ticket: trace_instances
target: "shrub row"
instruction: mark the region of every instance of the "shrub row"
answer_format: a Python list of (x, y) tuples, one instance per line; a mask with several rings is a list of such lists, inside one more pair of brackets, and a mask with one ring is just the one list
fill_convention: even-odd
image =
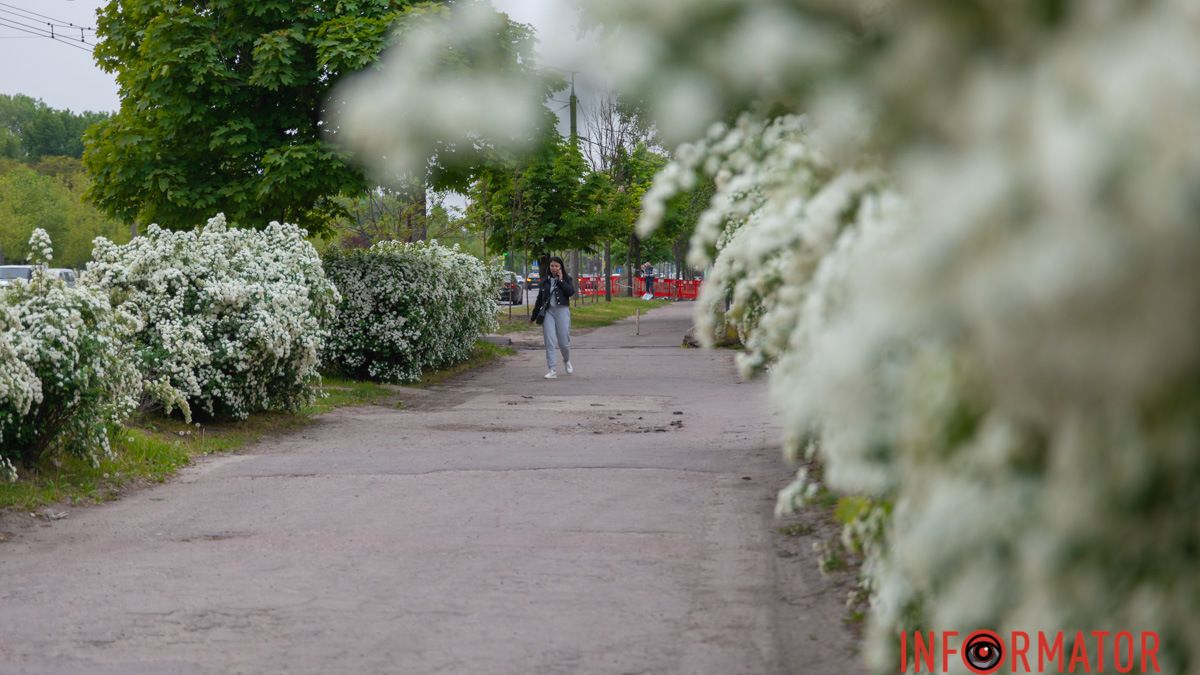
[(85, 286), (70, 288), (60, 279), (45, 270), (52, 257), (49, 238), (40, 228), (31, 237), (32, 258), (40, 264), (28, 283), (16, 282), (0, 295), (0, 478), (16, 478), (16, 465), (32, 463), (47, 451), (56, 450), (96, 460), (109, 455), (108, 428), (124, 419), (137, 405), (142, 382), (132, 362), (131, 321), (124, 314), (112, 311), (107, 294), (98, 288)]
[(195, 409), (209, 415), (224, 414), (240, 419), (259, 409), (294, 411), (312, 401), (319, 391), (319, 357), (339, 300), (337, 291), (324, 274), (320, 258), (298, 226), (273, 222), (262, 230), (229, 228), (220, 214), (198, 230), (175, 232), (151, 226), (146, 234), (122, 246), (98, 238), (85, 281), (109, 292), (118, 309), (136, 321), (137, 363), (152, 403), (168, 412), (178, 407), (189, 420)]
[(417, 380), (423, 368), (437, 368), (468, 357), (479, 333), (494, 328), (494, 298), (498, 272), (473, 257), (437, 244), (382, 243), (367, 251), (333, 254), (326, 267), (299, 227), (274, 222), (261, 230), (229, 228), (220, 214), (195, 231), (176, 232), (154, 227), (124, 246), (97, 238), (92, 261), (73, 289), (44, 270), (52, 255), (49, 238), (39, 229), (30, 241), (37, 267), (30, 282), (18, 281), (0, 293), (0, 478), (15, 479), (17, 466), (31, 465), (50, 452), (67, 452), (97, 461), (109, 453), (108, 432), (138, 408), (180, 414), (189, 421), (196, 415), (242, 418), (257, 410), (295, 411), (319, 397), (321, 363), (357, 376), (396, 381)]
[(344, 296), (326, 354), (329, 365), (350, 376), (397, 382), (415, 382), (424, 369), (437, 368), (468, 358), (479, 334), (495, 330), (495, 295), (500, 281), (498, 268), (488, 266), (473, 256), (433, 243), (382, 242), (367, 250), (338, 253), (326, 258), (326, 271)]

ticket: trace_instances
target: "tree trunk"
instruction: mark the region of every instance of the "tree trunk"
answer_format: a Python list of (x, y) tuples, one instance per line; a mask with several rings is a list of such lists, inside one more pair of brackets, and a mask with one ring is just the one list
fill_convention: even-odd
[(688, 278), (685, 266), (685, 262), (687, 242), (684, 238), (680, 237), (673, 245), (673, 251), (675, 260), (676, 270), (675, 276), (677, 280), (681, 280)]
[(629, 295), (630, 298), (634, 297), (634, 235), (630, 235), (629, 240), (625, 242), (625, 295)]
[(408, 242), (423, 241), (427, 239), (427, 190), (425, 184), (421, 183), (412, 185), (409, 192), (409, 199), (405, 210), (404, 221), (405, 227), (408, 233)]
[(612, 274), (611, 255), (611, 242), (606, 240), (604, 246), (604, 279), (603, 283), (605, 291), (605, 298), (606, 302), (611, 302), (612, 298), (611, 279)]
[[(577, 249), (571, 252), (571, 264), (570, 273), (576, 277), (578, 286), (578, 278), (582, 273), (580, 257), (580, 253)], [(578, 305), (580, 301), (580, 293), (577, 292), (574, 297), (575, 299), (575, 304)]]

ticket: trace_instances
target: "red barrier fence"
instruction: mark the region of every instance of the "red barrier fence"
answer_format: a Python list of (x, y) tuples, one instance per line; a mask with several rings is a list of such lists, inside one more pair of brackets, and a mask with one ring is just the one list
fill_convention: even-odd
[[(653, 286), (655, 298), (661, 298), (681, 300), (697, 300), (701, 280), (656, 279)], [(585, 296), (604, 295), (605, 291), (603, 277), (597, 276), (581, 276), (577, 278), (580, 294)], [(609, 281), (613, 295), (621, 295), (626, 286), (622, 283), (624, 278), (615, 274)], [(645, 293), (645, 280), (639, 277), (634, 277), (634, 295), (639, 297)]]

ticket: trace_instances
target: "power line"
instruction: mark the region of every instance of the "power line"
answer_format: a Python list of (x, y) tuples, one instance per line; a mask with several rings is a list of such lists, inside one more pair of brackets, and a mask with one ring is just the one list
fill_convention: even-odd
[(24, 24), (17, 24), (6, 18), (0, 16), (0, 27), (6, 27), (32, 36), (50, 39), (86, 52), (92, 53), (92, 44), (82, 40), (78, 42), (89, 46), (82, 46), (75, 41), (59, 37), (53, 33), (44, 29), (30, 27)]
[(22, 18), (35, 19), (45, 19), (51, 22), (58, 27), (68, 27), (81, 30), (94, 31), (92, 27), (83, 27), (67, 21), (28, 10), (4, 2), (0, 2), (0, 6), (6, 7), (29, 16)]
[[(60, 36), (64, 31), (61, 30), (56, 32), (55, 28), (64, 29), (72, 33), (77, 29), (79, 32), (78, 42), (86, 42), (86, 29), (65, 24), (56, 24), (38, 21), (12, 11), (0, 8), (0, 17), (8, 21), (34, 30), (47, 31), (51, 36), (56, 37)], [(35, 23), (25, 23), (31, 21)]]
[[(49, 36), (50, 32), (48, 29), (42, 27), (42, 25), (51, 25), (49, 24), (35, 24), (23, 23), (22, 20), (29, 21), (26, 17), (22, 17), (14, 14), (18, 18), (0, 17), (5, 20), (29, 29), (41, 31), (45, 31)], [(0, 9), (0, 13), (6, 12), (6, 10)]]
[[(80, 31), (80, 36), (77, 41), (87, 45), (83, 28), (69, 26), (66, 24), (36, 23), (34, 24), (24, 23), (24, 21), (37, 21), (23, 16), (14, 12), (0, 8), (0, 17), (9, 22), (14, 23), (32, 30), (41, 31), (49, 33), (48, 37), (55, 38), (61, 37), (74, 41), (74, 38), (68, 38), (55, 31), (55, 27), (68, 28)], [(49, 30), (42, 28), (42, 25), (49, 26)], [(7, 14), (11, 16), (1, 16)]]

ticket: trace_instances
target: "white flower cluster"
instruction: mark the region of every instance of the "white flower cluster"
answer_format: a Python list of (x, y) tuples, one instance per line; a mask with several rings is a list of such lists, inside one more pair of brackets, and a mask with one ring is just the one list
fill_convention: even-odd
[(30, 259), (36, 264), (47, 265), (53, 260), (53, 249), (51, 240), (49, 235), (43, 228), (36, 228), (32, 233), (29, 241)]
[(518, 47), (508, 40), (507, 17), (493, 9), (489, 3), (476, 0), (455, 3), (449, 11), (432, 6), (408, 12), (398, 28), (400, 39), (381, 59), (381, 67), (352, 77), (339, 87), (332, 100), (346, 102), (333, 110), (335, 139), (354, 151), (382, 181), (394, 181), (406, 175), (422, 174), (429, 159), (440, 150), (463, 151), (491, 142), (513, 147), (525, 145), (529, 136), (513, 132), (543, 114), (541, 84), (521, 70), (529, 66), (508, 52)]
[[(1200, 79), (1182, 65), (1200, 57), (1200, 15), (1184, 3), (1065, 3), (1062, 17), (1010, 6), (972, 26), (965, 15), (895, 6), (867, 23), (887, 49), (867, 56), (861, 77), (811, 103), (817, 113), (857, 99), (874, 111), (875, 149), (912, 209), (853, 167), (815, 184), (809, 165), (788, 167), (777, 158), (810, 154), (802, 137), (788, 138), (782, 150), (730, 155), (727, 147), (748, 143), (721, 129), (696, 158), (681, 153), (681, 162), (705, 167), (735, 198), (716, 197), (692, 253), (719, 251), (710, 283), (733, 296), (730, 315), (749, 335), (747, 367), (773, 363), (773, 399), (790, 415), (790, 447), (810, 437), (832, 487), (875, 498), (846, 529), (845, 543), (868, 556), (865, 571), (873, 603), (867, 656), (875, 669), (894, 669), (897, 628), (1113, 630), (1131, 626), (1160, 631), (1170, 672), (1185, 672), (1200, 664), (1194, 638), (1199, 632), (1200, 570), (1194, 563), (1200, 439), (1200, 347), (1194, 338), (1200, 315), (1200, 244), (1194, 188), (1200, 181), (1200, 153), (1178, 145), (1199, 130)], [(851, 167), (870, 165), (860, 135), (825, 129), (815, 114), (813, 139), (837, 139), (828, 153)], [(844, 220), (833, 248), (811, 246), (818, 188)], [(1010, 55), (1000, 60), (962, 33), (983, 29)], [(812, 493), (802, 481), (780, 496), (784, 508)], [(715, 239), (707, 229), (713, 218), (724, 227)]]
[(241, 418), (259, 409), (295, 410), (315, 399), (319, 390), (318, 361), (340, 298), (335, 287), (326, 279), (319, 256), (298, 226), (273, 222), (261, 230), (229, 228), (220, 213), (196, 231), (174, 232), (151, 225), (145, 235), (120, 246), (102, 238), (98, 239), (84, 279), (110, 292), (117, 310), (135, 322), (137, 363), (148, 396), (165, 409), (180, 408), (188, 420), (196, 409)]
[[(108, 428), (123, 421), (138, 404), (140, 383), (129, 346), (130, 324), (110, 307), (106, 293), (85, 285), (71, 288), (40, 266), (29, 281), (17, 280), (0, 294), (0, 477), (16, 479), (16, 464), (32, 464), (49, 452), (66, 452), (95, 461), (110, 454)], [(48, 235), (38, 228), (29, 242), (37, 260), (49, 261), (53, 253)]]
[[(33, 369), (21, 359), (18, 349), (18, 343), (21, 338), (21, 326), (13, 310), (6, 304), (0, 304), (0, 435), (0, 448), (16, 447), (10, 431), (22, 423), (33, 405), (41, 400), (41, 383)], [(15, 480), (18, 475), (13, 460), (19, 460), (15, 452), (5, 451), (0, 452), (0, 479)]]
[(371, 249), (332, 254), (326, 258), (326, 270), (343, 295), (325, 357), (330, 366), (353, 376), (396, 382), (418, 381), (423, 369), (442, 367), (468, 358), (479, 335), (496, 330), (495, 303), (500, 282), (499, 269), (459, 250), (457, 246), (448, 249), (435, 241), (410, 243), (388, 241), (375, 244)]
[(734, 323), (747, 348), (738, 360), (745, 374), (756, 372), (789, 351), (799, 350), (837, 302), (845, 274), (844, 262), (851, 251), (891, 230), (904, 202), (888, 187), (879, 169), (838, 169), (808, 140), (803, 117), (786, 115), (765, 123), (743, 115), (734, 127), (714, 124), (705, 140), (679, 147), (675, 160), (659, 174), (647, 195), (638, 230), (647, 235), (663, 215), (667, 199), (692, 188), (700, 172), (714, 179), (716, 191), (693, 236), (689, 263), (698, 267), (713, 266), (699, 297), (698, 332), (704, 341), (712, 341), (717, 317)]
[[(1164, 673), (1200, 669), (1200, 584), (1198, 512), (1200, 505), (1200, 229), (1196, 186), (1200, 184), (1200, 78), (1200, 10), (1192, 1), (1078, 0), (1008, 3), (788, 0), (581, 0), (586, 14), (605, 25), (599, 56), (620, 95), (647, 104), (665, 138), (691, 137), (733, 111), (804, 113), (809, 130), (794, 118), (716, 128), (703, 143), (683, 147), (646, 208), (651, 221), (665, 195), (688, 187), (697, 170), (717, 178), (718, 194), (697, 233), (692, 261), (716, 257), (704, 308), (732, 297), (731, 317), (748, 336), (747, 368), (770, 367), (773, 398), (787, 414), (792, 448), (807, 439), (833, 488), (872, 499), (847, 531), (847, 542), (865, 553), (873, 606), (865, 656), (876, 671), (894, 671), (897, 629), (1158, 630)], [(784, 496), (801, 500), (812, 488), (798, 484)], [(502, 99), (476, 98), (476, 109), (488, 111)]]

